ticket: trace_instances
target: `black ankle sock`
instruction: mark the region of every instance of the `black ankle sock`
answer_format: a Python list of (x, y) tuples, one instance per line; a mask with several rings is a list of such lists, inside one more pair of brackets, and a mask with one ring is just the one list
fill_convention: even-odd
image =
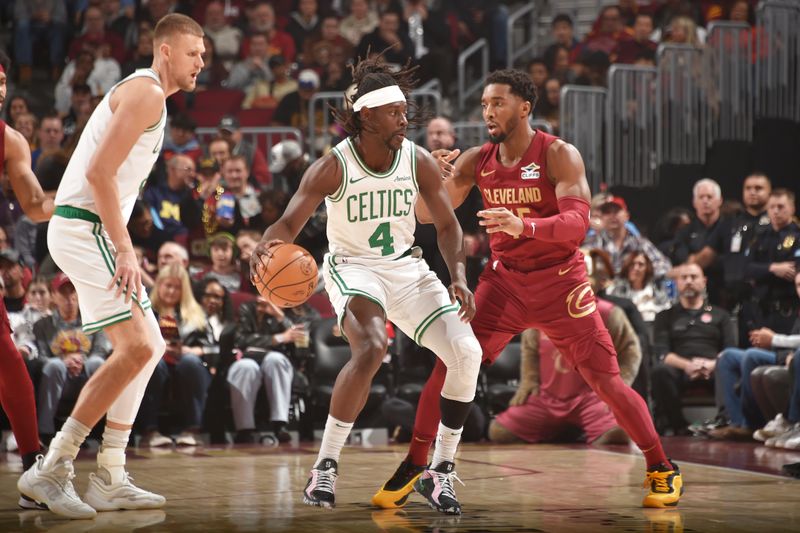
[(273, 431), (276, 435), (281, 432), (285, 430), (287, 423), (282, 421), (273, 421), (272, 423), (272, 427)]
[(23, 470), (27, 471), (29, 468), (35, 464), (37, 455), (41, 454), (41, 451), (36, 451), (34, 452), (30, 452), (26, 454), (22, 455)]

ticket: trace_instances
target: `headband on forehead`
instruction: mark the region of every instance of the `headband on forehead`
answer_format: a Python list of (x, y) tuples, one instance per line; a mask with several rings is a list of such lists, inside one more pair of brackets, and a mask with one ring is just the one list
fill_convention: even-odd
[(0, 73), (5, 73), (5, 70), (2, 64), (0, 62)]
[(358, 98), (353, 105), (353, 109), (356, 113), (365, 107), (371, 108), (398, 102), (406, 102), (406, 98), (398, 85), (391, 85), (367, 93)]

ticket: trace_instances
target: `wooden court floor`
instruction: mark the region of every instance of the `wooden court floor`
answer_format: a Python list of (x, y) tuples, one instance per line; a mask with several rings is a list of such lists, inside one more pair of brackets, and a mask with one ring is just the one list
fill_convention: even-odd
[[(375, 489), (394, 469), (404, 454), (405, 446), (349, 446), (342, 457), (337, 488), (337, 508), (331, 511), (303, 506), (300, 495), (317, 448), (305, 445), (273, 448), (257, 446), (199, 447), (195, 449), (157, 451), (134, 450), (127, 464), (137, 483), (166, 495), (168, 502), (164, 510), (101, 513), (95, 521), (67, 521), (47, 512), (18, 510), (15, 483), (22, 465), (15, 454), (0, 454), (0, 531), (108, 532), (215, 531), (382, 532), (396, 533), (461, 531), (466, 532), (667, 532), (800, 531), (800, 481), (768, 473), (716, 466), (724, 449), (713, 450), (697, 440), (700, 462), (680, 461), (687, 490), (678, 510), (642, 510), (644, 460), (636, 453), (625, 449), (607, 450), (578, 446), (533, 445), (529, 446), (463, 445), (458, 460), (458, 474), (467, 486), (456, 486), (465, 514), (456, 518), (441, 515), (427, 507), (419, 496), (412, 496), (404, 510), (384, 511), (373, 509), (368, 502)], [(88, 453), (76, 462), (78, 492), (85, 490), (87, 475), (94, 467), (94, 457)], [(779, 461), (800, 460), (800, 454), (778, 457)], [(759, 470), (772, 469), (768, 460)]]

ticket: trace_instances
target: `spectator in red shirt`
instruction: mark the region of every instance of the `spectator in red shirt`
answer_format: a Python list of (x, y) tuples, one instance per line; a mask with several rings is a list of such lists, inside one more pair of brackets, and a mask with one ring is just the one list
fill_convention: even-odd
[(620, 9), (618, 6), (611, 5), (604, 8), (601, 12), (591, 31), (581, 43), (572, 51), (573, 55), (573, 59), (579, 57), (584, 54), (600, 51), (608, 55), (612, 53), (620, 41), (631, 39), (631, 37), (624, 26)]
[(69, 50), (69, 58), (74, 59), (82, 49), (83, 50), (88, 44), (93, 50), (99, 48), (103, 44), (109, 45), (111, 51), (110, 55), (120, 64), (125, 63), (125, 48), (121, 37), (114, 33), (105, 30), (105, 19), (102, 12), (98, 7), (90, 6), (86, 11), (84, 17), (84, 27), (82, 33), (71, 42)]
[(636, 16), (633, 28), (633, 39), (619, 41), (612, 55), (612, 61), (617, 63), (632, 64), (639, 58), (643, 51), (648, 50), (656, 51), (657, 43), (649, 39), (654, 29), (652, 14), (640, 13)]

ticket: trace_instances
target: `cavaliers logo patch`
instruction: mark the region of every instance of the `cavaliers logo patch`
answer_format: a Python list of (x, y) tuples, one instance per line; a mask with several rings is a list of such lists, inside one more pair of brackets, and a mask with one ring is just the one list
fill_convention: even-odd
[(595, 311), (596, 305), (593, 292), (591, 288), (590, 283), (587, 281), (580, 284), (570, 291), (566, 298), (567, 310), (570, 317), (576, 319), (584, 317)]

